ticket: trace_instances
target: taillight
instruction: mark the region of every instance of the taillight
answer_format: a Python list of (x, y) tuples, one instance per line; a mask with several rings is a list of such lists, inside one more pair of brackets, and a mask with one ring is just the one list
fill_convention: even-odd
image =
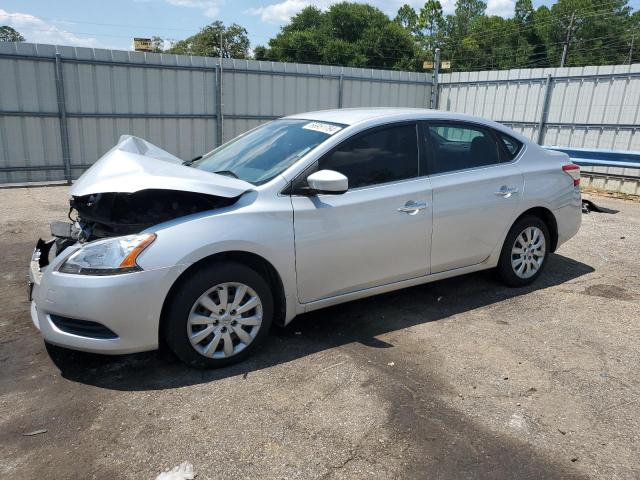
[(562, 170), (570, 176), (572, 177), (574, 186), (578, 186), (580, 183), (580, 168), (578, 165), (574, 164), (568, 164), (562, 166)]

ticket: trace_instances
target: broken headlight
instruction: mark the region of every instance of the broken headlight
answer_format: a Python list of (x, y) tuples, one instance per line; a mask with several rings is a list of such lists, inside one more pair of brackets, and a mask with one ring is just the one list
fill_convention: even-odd
[(92, 275), (109, 275), (133, 272), (141, 270), (136, 261), (137, 257), (157, 238), (155, 234), (149, 233), (124, 236), (91, 242), (85, 245), (66, 259), (59, 269), (60, 272), (66, 273)]

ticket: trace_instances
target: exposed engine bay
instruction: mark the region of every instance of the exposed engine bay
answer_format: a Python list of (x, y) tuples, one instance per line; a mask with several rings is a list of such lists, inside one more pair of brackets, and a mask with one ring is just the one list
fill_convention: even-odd
[[(70, 222), (55, 222), (51, 224), (51, 232), (54, 238), (51, 242), (44, 242), (43, 248), (55, 255), (76, 242), (86, 242), (103, 238), (139, 233), (154, 225), (188, 215), (220, 208), (233, 204), (246, 192), (252, 189), (254, 185), (239, 179), (193, 168), (186, 162), (143, 139), (124, 134), (116, 146), (107, 152), (74, 182), (70, 190), (71, 195), (69, 217)], [(41, 263), (47, 260), (44, 254)]]
[(224, 207), (233, 204), (237, 199), (184, 191), (150, 189), (129, 193), (115, 192), (94, 194), (82, 196), (73, 196), (70, 200), (69, 218), (72, 223), (54, 221), (51, 225), (51, 233), (56, 239), (56, 255), (68, 246), (78, 242), (85, 242), (108, 237), (138, 233), (152, 226), (163, 222), (192, 214)]

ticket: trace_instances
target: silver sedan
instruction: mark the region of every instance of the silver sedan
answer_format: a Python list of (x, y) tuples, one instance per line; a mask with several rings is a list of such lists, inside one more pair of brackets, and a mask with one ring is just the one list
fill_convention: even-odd
[(421, 109), (345, 109), (292, 115), (258, 127), (202, 156), (186, 162), (141, 139), (126, 135), (71, 187), (72, 223), (52, 223), (52, 240), (39, 240), (30, 267), (31, 318), (47, 342), (72, 349), (113, 354), (153, 350), (164, 341), (182, 361), (197, 367), (219, 367), (243, 359), (264, 340), (272, 323), (287, 324), (298, 314), (384, 292), (486, 269), (495, 269), (502, 281), (516, 288), (531, 283), (543, 272), (548, 255), (578, 232), (581, 220), (580, 171), (565, 154), (547, 151), (501, 124), (469, 116)]

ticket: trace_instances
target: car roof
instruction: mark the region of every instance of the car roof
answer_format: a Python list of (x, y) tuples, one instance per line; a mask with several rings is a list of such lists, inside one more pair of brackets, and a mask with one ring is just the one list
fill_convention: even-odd
[(390, 108), (380, 107), (378, 108), (351, 108), (324, 110), (308, 112), (292, 115), (285, 118), (291, 118), (312, 120), (339, 123), (347, 125), (352, 125), (379, 117), (394, 116), (406, 114), (415, 114), (431, 112), (429, 109), (405, 108)]
[(291, 115), (284, 118), (291, 119), (299, 119), (342, 124), (352, 126), (360, 123), (378, 120), (381, 123), (389, 121), (418, 120), (453, 120), (477, 123), (499, 130), (514, 136), (520, 140), (529, 143), (527, 138), (505, 126), (494, 121), (479, 117), (465, 114), (422, 108), (373, 107), (375, 108), (347, 108), (315, 111)]

